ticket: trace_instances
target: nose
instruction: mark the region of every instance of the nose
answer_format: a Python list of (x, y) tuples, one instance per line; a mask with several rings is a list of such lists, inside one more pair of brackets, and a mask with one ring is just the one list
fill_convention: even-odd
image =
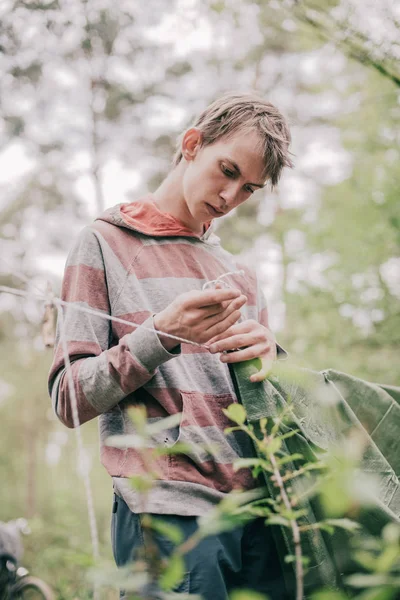
[(240, 184), (238, 186), (237, 182), (231, 182), (225, 186), (223, 190), (219, 194), (224, 203), (224, 206), (230, 208), (234, 207), (239, 201), (240, 189), (241, 189)]

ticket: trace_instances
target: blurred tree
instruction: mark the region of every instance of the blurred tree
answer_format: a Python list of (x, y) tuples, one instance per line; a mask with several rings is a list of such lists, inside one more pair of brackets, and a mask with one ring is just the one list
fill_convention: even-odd
[[(160, 0), (145, 3), (66, 0), (3, 0), (0, 7), (0, 150), (26, 174), (12, 185), (7, 178), (0, 179), (0, 283), (36, 291), (47, 274), (39, 259), (44, 255), (64, 258), (77, 232), (107, 204), (137, 197), (154, 188), (168, 170), (177, 134), (208, 102), (225, 90), (254, 88), (281, 108), (292, 124), (296, 169), (283, 177), (279, 190), (262, 192), (217, 224), (224, 246), (258, 268), (271, 306), (271, 323), (297, 363), (314, 368), (335, 367), (371, 380), (399, 383), (393, 355), (398, 352), (399, 310), (399, 244), (398, 175), (399, 105), (393, 80), (348, 59), (346, 49), (335, 42), (350, 32), (341, 25), (347, 15), (337, 2), (327, 4), (307, 2), (289, 3), (231, 0), (164, 3)], [(83, 486), (77, 479), (73, 440), (51, 414), (45, 383), (51, 353), (45, 354), (40, 338), (41, 302), (0, 295), (0, 331), (1, 351), (0, 410), (4, 435), (0, 436), (0, 476), (6, 485), (2, 486), (0, 519), (20, 515), (29, 509), (36, 514), (35, 533), (28, 555), (28, 566), (39, 559), (45, 577), (56, 584), (60, 599), (82, 596), (84, 572), (91, 557)], [(84, 436), (91, 459), (103, 552), (109, 552), (108, 523), (111, 498), (108, 478), (98, 463), (96, 422), (85, 425)], [(328, 42), (322, 44), (316, 28), (302, 18), (306, 5), (308, 18), (326, 13), (340, 19)], [(379, 5), (363, 4), (363, 24), (376, 17)], [(122, 198), (119, 178), (126, 177), (130, 195)], [(362, 39), (366, 51), (374, 46), (377, 33), (371, 30), (371, 40)], [(393, 73), (394, 64), (384, 57), (385, 69)], [(61, 279), (53, 278), (54, 288), (57, 293)], [(31, 443), (19, 444), (22, 435)]]
[(3, 184), (0, 214), (1, 254), (9, 259), (0, 269), (9, 274), (13, 267), (31, 277), (39, 271), (35, 258), (58, 251), (64, 255), (81, 224), (105, 209), (104, 190), (107, 170), (115, 163), (127, 164), (140, 180), (147, 180), (167, 165), (167, 158), (172, 148), (170, 140), (171, 121), (154, 124), (162, 111), (169, 107), (172, 111), (179, 81), (191, 68), (188, 62), (175, 56), (169, 41), (160, 42), (157, 29), (166, 15), (166, 4), (157, 0), (140, 6), (128, 2), (116, 5), (109, 1), (97, 2), (89, 1), (25, 2), (19, 1), (4, 2), (0, 10), (0, 32), (2, 83), (0, 94), (0, 145), (4, 155), (22, 162), (21, 169), (25, 169), (25, 176), (15, 185)]
[[(259, 192), (252, 202), (240, 207), (235, 215), (224, 219), (218, 231), (232, 252), (242, 252), (243, 257), (254, 264), (254, 255), (267, 262), (269, 257), (278, 262), (277, 270), (265, 278), (266, 289), (277, 286), (274, 275), (278, 276), (280, 290), (275, 308), (281, 307), (286, 317), (282, 340), (286, 344), (295, 360), (313, 368), (335, 367), (372, 380), (399, 381), (392, 358), (398, 350), (398, 333), (400, 325), (399, 296), (399, 263), (398, 172), (397, 168), (400, 113), (397, 90), (389, 79), (346, 63), (333, 72), (331, 66), (319, 64), (318, 58), (323, 52), (316, 37), (310, 38), (310, 31), (300, 18), (299, 24), (287, 21), (283, 28), (291, 30), (289, 47), (304, 48), (303, 58), (309, 62), (305, 78), (299, 68), (292, 80), (293, 102), (289, 110), (296, 120), (295, 131), (296, 168), (294, 174), (286, 174), (277, 194)], [(316, 127), (332, 140), (339, 134), (338, 150), (343, 154), (341, 169), (326, 142), (314, 139)], [(319, 98), (322, 102), (328, 97), (335, 110), (321, 113), (321, 105), (304, 110), (303, 101), (314, 102)], [(258, 84), (263, 94), (266, 86), (262, 66), (270, 53), (258, 61)], [(261, 8), (260, 22), (272, 24), (271, 3)], [(324, 47), (335, 61), (341, 55)], [(259, 225), (253, 228), (258, 215)], [(253, 239), (262, 235), (258, 242)]]
[(313, 28), (322, 39), (332, 41), (349, 56), (362, 64), (375, 70), (387, 78), (398, 87), (400, 87), (400, 71), (399, 67), (400, 45), (400, 14), (398, 4), (393, 0), (382, 0), (379, 4), (371, 0), (365, 1), (361, 4), (355, 0), (333, 0), (326, 2), (319, 0), (292, 0), (292, 5), (296, 18)]

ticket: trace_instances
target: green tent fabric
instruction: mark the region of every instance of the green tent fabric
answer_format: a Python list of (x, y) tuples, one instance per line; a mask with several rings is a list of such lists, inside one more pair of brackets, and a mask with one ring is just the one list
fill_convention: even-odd
[[(370, 383), (343, 373), (332, 370), (319, 372), (303, 369), (290, 369), (278, 367), (269, 378), (261, 383), (249, 382), (249, 374), (255, 372), (250, 363), (230, 364), (230, 371), (238, 398), (246, 410), (248, 422), (256, 427), (260, 419), (278, 416), (290, 402), (295, 423), (293, 428), (300, 430), (295, 435), (283, 441), (282, 450), (287, 454), (300, 453), (309, 461), (317, 460), (318, 450), (326, 450), (330, 447), (341, 444), (349, 432), (356, 430), (363, 441), (364, 452), (359, 467), (362, 472), (373, 474), (380, 484), (374, 502), (360, 509), (357, 519), (367, 531), (375, 535), (389, 522), (400, 522), (400, 488), (399, 484), (400, 464), (399, 442), (400, 422), (400, 388)], [(310, 561), (305, 579), (306, 592), (322, 586), (333, 588), (345, 587), (345, 576), (355, 570), (350, 557), (349, 533), (337, 529), (332, 536), (318, 529), (302, 533), (302, 552)], [(293, 565), (288, 566), (283, 562), (284, 555), (293, 554), (291, 531), (285, 527), (274, 527), (278, 549), (287, 578), (289, 587), (293, 585)], [(323, 519), (318, 499), (303, 500), (301, 507), (306, 509), (308, 515), (301, 520), (311, 524)], [(278, 496), (278, 490), (266, 475), (266, 484), (271, 497)], [(300, 466), (293, 462), (286, 465), (285, 470), (293, 471)], [(291, 486), (296, 490), (296, 478)]]

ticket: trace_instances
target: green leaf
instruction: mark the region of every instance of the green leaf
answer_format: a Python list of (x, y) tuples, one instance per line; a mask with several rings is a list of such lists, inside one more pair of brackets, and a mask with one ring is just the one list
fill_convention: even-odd
[(167, 565), (164, 569), (159, 581), (160, 585), (163, 590), (171, 590), (179, 584), (182, 580), (184, 576), (185, 568), (185, 564), (183, 559), (180, 555), (176, 554), (172, 554), (168, 561)]
[(385, 526), (382, 532), (382, 536), (385, 541), (386, 542), (392, 544), (392, 543), (396, 544), (400, 543), (400, 527), (398, 523), (389, 523), (389, 524)]
[(140, 492), (146, 492), (150, 490), (154, 485), (154, 481), (149, 474), (144, 475), (135, 475), (130, 477), (130, 481), (133, 488)]
[(241, 404), (235, 403), (230, 405), (227, 409), (223, 409), (224, 414), (231, 420), (240, 425), (244, 424), (246, 420), (246, 412), (244, 408)]
[(210, 4), (210, 9), (215, 12), (217, 13), (221, 13), (225, 10), (226, 6), (224, 1), (218, 0), (220, 1), (215, 1)]
[(350, 508), (352, 500), (347, 489), (343, 487), (340, 489), (337, 481), (331, 480), (326, 480), (320, 483), (320, 499), (323, 506), (324, 512), (326, 514), (334, 516), (338, 516), (344, 514)]
[(135, 406), (127, 409), (128, 414), (139, 434), (143, 435), (147, 422), (147, 414), (145, 406)]
[(305, 471), (318, 470), (316, 469), (320, 470), (327, 469), (327, 465), (324, 462), (320, 461), (316, 461), (318, 462), (309, 463), (302, 467)]
[(227, 434), (236, 431), (241, 431), (241, 427), (237, 426), (233, 427), (229, 427), (224, 429), (224, 433)]
[(257, 458), (241, 458), (234, 461), (233, 466), (234, 470), (236, 471), (243, 468), (248, 468), (256, 466), (261, 466), (265, 463), (268, 467), (270, 465), (261, 459)]
[(184, 454), (188, 454), (193, 453), (194, 449), (194, 445), (186, 442), (177, 442), (171, 446), (156, 447), (154, 454), (158, 456), (178, 454), (180, 453)]
[(287, 555), (284, 557), (284, 561), (287, 565), (288, 564), (292, 563), (296, 561), (296, 556), (294, 555)]
[(374, 587), (377, 586), (391, 585), (400, 587), (400, 577), (391, 577), (385, 574), (356, 574), (350, 576), (346, 578), (346, 583), (353, 587), (358, 588)]
[[(295, 563), (297, 559), (295, 555), (286, 555), (284, 558), (284, 562), (289, 564), (291, 563)], [(308, 557), (302, 556), (300, 557), (300, 561), (304, 566), (308, 566), (310, 560)]]
[(197, 533), (202, 539), (211, 535), (215, 535), (220, 533), (230, 531), (252, 520), (252, 516), (248, 513), (244, 512), (239, 512), (239, 510), (235, 513), (230, 514), (226, 513), (219, 514), (218, 510), (212, 513), (210, 511), (208, 514), (201, 517), (198, 520), (199, 527)]
[(272, 515), (264, 522), (268, 525), (280, 525), (286, 527), (290, 527), (290, 522), (286, 519), (279, 515)]
[(399, 549), (397, 545), (390, 545), (384, 549), (384, 551), (376, 559), (375, 571), (381, 573), (388, 573), (395, 564), (399, 561), (400, 553)]
[(170, 429), (179, 425), (181, 421), (182, 413), (176, 413), (164, 418), (150, 424), (147, 424), (146, 428), (146, 432), (150, 437), (166, 429)]
[(353, 532), (361, 527), (360, 524), (350, 519), (346, 518), (343, 518), (339, 519), (327, 519), (323, 521), (322, 522), (337, 528), (340, 528), (348, 531)]
[(334, 590), (322, 590), (315, 593), (311, 595), (311, 600), (348, 600), (348, 596), (343, 592), (338, 591)]
[(255, 591), (244, 589), (240, 590), (235, 590), (229, 597), (230, 600), (268, 600), (268, 596), (259, 593)]
[(183, 533), (181, 529), (177, 526), (171, 524), (159, 518), (150, 517), (149, 522), (149, 526), (155, 531), (171, 541), (175, 544), (180, 544), (183, 540)]
[(141, 436), (134, 434), (129, 434), (127, 435), (114, 435), (107, 437), (105, 441), (105, 445), (117, 448), (146, 448), (150, 447), (150, 442)]
[(295, 454), (288, 455), (278, 459), (277, 461), (278, 465), (283, 465), (289, 462), (297, 460), (301, 460), (305, 458), (304, 457), (302, 454), (298, 453), (293, 453)]
[(266, 517), (270, 515), (271, 513), (271, 509), (267, 507), (257, 506), (253, 507), (251, 506), (246, 509), (246, 511), (250, 514), (256, 516), (262, 517)]
[(364, 550), (362, 551), (357, 551), (354, 556), (356, 561), (366, 570), (369, 571), (375, 571), (375, 554)]
[(323, 523), (316, 523), (306, 528), (306, 530), (310, 529), (311, 530), (315, 530), (319, 529), (327, 532), (328, 534), (333, 535), (335, 531), (334, 527), (330, 525)]
[(275, 437), (277, 438), (274, 438), (265, 446), (266, 452), (270, 454), (274, 454), (280, 449), (282, 444), (281, 439), (280, 437)]
[(285, 434), (280, 435), (279, 438), (280, 439), (282, 440), (287, 439), (294, 436), (295, 435), (301, 430), (298, 429), (294, 429), (290, 431), (285, 433)]
[[(145, 585), (149, 584), (149, 574), (145, 571), (133, 571), (131, 564), (117, 569), (106, 565), (100, 565), (91, 569), (87, 573), (87, 577), (88, 581), (99, 586), (116, 586), (127, 591), (134, 592), (142, 589)], [(129, 598), (134, 597), (130, 593)], [(65, 597), (63, 594), (61, 597)]]
[(282, 509), (281, 510), (281, 516), (286, 519), (291, 520), (295, 520), (299, 519), (299, 518), (307, 515), (307, 509), (289, 510), (288, 510), (284, 508)]

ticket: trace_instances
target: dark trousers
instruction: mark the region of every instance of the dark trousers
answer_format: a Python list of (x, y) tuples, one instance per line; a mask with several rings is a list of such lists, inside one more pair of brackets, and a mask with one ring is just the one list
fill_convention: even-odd
[[(248, 589), (267, 594), (271, 600), (286, 600), (287, 596), (282, 573), (270, 527), (265, 527), (264, 519), (258, 518), (231, 531), (209, 536), (203, 540), (193, 549), (185, 555), (185, 576), (182, 582), (174, 591), (180, 593), (199, 594), (203, 600), (226, 600), (233, 589)], [(112, 517), (112, 543), (115, 560), (118, 566), (124, 566), (136, 558), (138, 551), (146, 551), (140, 514), (134, 514), (119, 496), (114, 495), (114, 507)], [(153, 515), (182, 529), (185, 540), (197, 530), (197, 517), (170, 515)], [(173, 543), (157, 532), (151, 536), (162, 556), (169, 556), (173, 551), (174, 547)], [(146, 597), (156, 598), (161, 597), (155, 593)], [(125, 597), (121, 591), (121, 598)]]

